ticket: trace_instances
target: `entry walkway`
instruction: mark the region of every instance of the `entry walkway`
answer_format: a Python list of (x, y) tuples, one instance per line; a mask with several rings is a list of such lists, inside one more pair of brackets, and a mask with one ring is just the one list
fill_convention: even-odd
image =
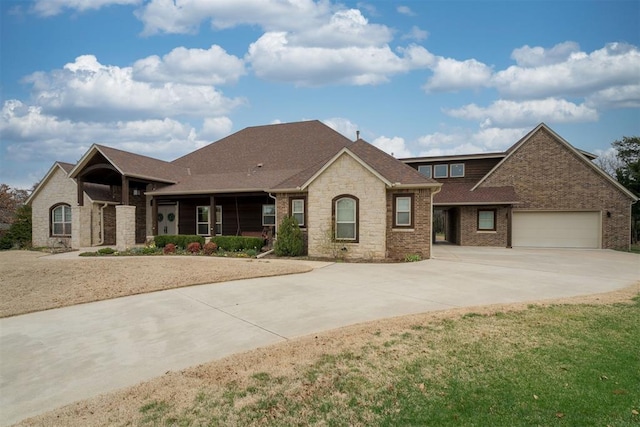
[(387, 264), (356, 264), (337, 263), (303, 274), (247, 280), (169, 290), (0, 319), (0, 419), (5, 425), (78, 400), (121, 388), (161, 375), (170, 370), (178, 370), (232, 354), (304, 335), (376, 319), (458, 307), (557, 298), (611, 291), (637, 283), (640, 278), (640, 255), (603, 250), (539, 250), (463, 247), (435, 245), (433, 259), (415, 263)]

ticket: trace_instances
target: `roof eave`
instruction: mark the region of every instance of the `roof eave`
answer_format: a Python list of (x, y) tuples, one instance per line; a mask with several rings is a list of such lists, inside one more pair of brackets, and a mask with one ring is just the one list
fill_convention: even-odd
[(479, 206), (502, 205), (516, 205), (522, 203), (518, 201), (507, 201), (475, 202), (471, 202), (473, 201), (467, 202), (436, 202), (434, 201), (433, 205), (436, 206)]
[(157, 191), (145, 192), (145, 195), (154, 196), (166, 196), (189, 195), (205, 195), (223, 193), (232, 193), (255, 192), (263, 192), (267, 193), (270, 191), (263, 188), (244, 188), (238, 189), (231, 188), (227, 189), (210, 189), (202, 190), (180, 191)]

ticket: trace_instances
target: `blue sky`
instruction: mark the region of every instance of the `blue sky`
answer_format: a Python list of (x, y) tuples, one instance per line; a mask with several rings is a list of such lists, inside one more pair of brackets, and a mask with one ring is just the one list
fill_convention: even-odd
[(364, 139), (398, 157), (502, 151), (543, 121), (576, 147), (596, 153), (606, 152), (611, 142), (624, 136), (640, 135), (640, 1), (449, 1), (209, 0), (1, 0), (0, 131), (0, 182), (28, 189), (58, 160), (75, 163), (94, 142), (167, 160), (171, 160), (247, 126), (312, 119), (319, 119), (352, 139), (358, 129)]

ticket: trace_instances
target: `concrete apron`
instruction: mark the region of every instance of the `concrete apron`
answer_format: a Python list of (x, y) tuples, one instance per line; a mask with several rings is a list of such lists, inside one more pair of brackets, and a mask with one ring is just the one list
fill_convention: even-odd
[(602, 250), (548, 250), (456, 247), (435, 245), (433, 259), (416, 263), (388, 264), (334, 264), (302, 274), (197, 286), (128, 297), (0, 319), (0, 411), (2, 425), (10, 424), (75, 401), (136, 384), (163, 374), (240, 352), (308, 334), (381, 318), (483, 304), (519, 302), (605, 292), (625, 287), (640, 281), (640, 264), (638, 255)]

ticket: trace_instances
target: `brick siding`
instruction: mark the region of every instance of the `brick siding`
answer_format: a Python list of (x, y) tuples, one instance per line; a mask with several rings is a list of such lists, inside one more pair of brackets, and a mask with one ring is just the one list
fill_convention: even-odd
[[(387, 190), (386, 195), (386, 229), (387, 257), (393, 259), (403, 259), (408, 255), (418, 254), (422, 259), (430, 259), (430, 240), (432, 223), (431, 218), (431, 189), (421, 189), (419, 190)], [(394, 194), (413, 194), (414, 207), (412, 206), (414, 218), (413, 228), (409, 229), (393, 228), (395, 210), (393, 204)]]

